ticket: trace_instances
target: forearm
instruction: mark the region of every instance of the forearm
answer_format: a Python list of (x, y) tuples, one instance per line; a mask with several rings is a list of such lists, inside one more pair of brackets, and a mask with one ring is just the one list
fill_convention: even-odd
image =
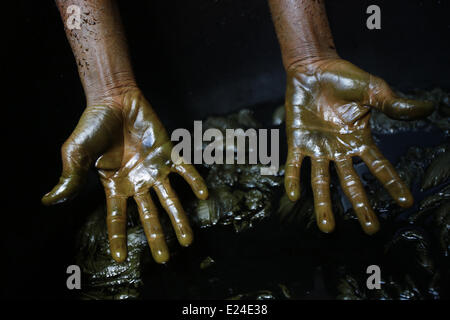
[[(125, 36), (117, 6), (114, 0), (91, 0), (87, 1), (79, 0), (55, 0), (64, 23), (66, 34), (72, 48), (76, 61), (80, 78), (89, 104), (98, 102), (107, 97), (119, 96), (123, 89), (132, 86), (136, 86), (127, 48)], [(71, 13), (67, 13), (67, 8), (71, 5), (78, 5), (81, 10), (81, 20), (80, 29), (69, 29), (66, 22)]]
[(333, 39), (328, 22), (324, 5), (323, 0), (269, 0), (269, 4), (278, 39), (280, 44), (284, 66), (287, 69), (294, 64), (306, 60), (313, 60), (337, 57)]

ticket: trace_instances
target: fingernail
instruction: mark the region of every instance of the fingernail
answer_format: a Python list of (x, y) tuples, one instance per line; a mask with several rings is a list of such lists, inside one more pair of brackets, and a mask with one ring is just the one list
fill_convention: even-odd
[(192, 243), (193, 239), (193, 236), (192, 231), (190, 227), (182, 226), (180, 224), (179, 229), (179, 243), (183, 246), (187, 247), (188, 246)]
[(293, 201), (297, 201), (299, 197), (298, 183), (297, 185), (297, 183), (289, 182), (286, 189), (287, 190), (287, 194), (290, 200)]
[(397, 202), (399, 205), (400, 206), (404, 208), (408, 208), (412, 206), (414, 202), (413, 196), (412, 196), (410, 192), (408, 192), (398, 197), (397, 198)]
[(113, 258), (116, 262), (121, 263), (125, 261), (127, 257), (127, 251), (123, 244), (116, 243), (112, 242), (111, 245), (111, 253)]
[(321, 219), (323, 220), (317, 221), (318, 226), (321, 231), (325, 233), (329, 233), (333, 231), (335, 227), (335, 225), (334, 221), (332, 221), (325, 219)]
[(198, 185), (196, 191), (197, 189), (198, 197), (202, 200), (206, 200), (208, 197), (208, 190), (202, 186)]
[(376, 233), (379, 229), (379, 224), (378, 220), (374, 220), (376, 221), (369, 221), (365, 222), (362, 226), (365, 233), (369, 235), (372, 235)]
[(47, 205), (51, 204), (51, 201), (50, 192), (46, 194), (41, 198), (41, 202), (45, 205)]
[(62, 203), (68, 200), (70, 198), (66, 197), (62, 197), (55, 201), (55, 194), (51, 192), (49, 192), (41, 198), (42, 205), (43, 204), (47, 206)]
[(166, 246), (165, 249), (162, 245), (161, 247), (158, 247), (153, 250), (152, 249), (152, 254), (155, 261), (156, 262), (160, 264), (163, 264), (169, 261), (170, 255), (168, 250)]

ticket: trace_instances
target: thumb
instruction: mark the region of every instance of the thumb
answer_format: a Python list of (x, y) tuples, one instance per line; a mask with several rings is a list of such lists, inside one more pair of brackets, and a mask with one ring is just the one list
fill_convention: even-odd
[(83, 184), (85, 180), (85, 176), (81, 176), (76, 174), (72, 174), (68, 175), (63, 174), (60, 178), (58, 184), (49, 192), (43, 197), (41, 201), (45, 205), (51, 205), (64, 202), (74, 197), (80, 188)]
[(63, 171), (58, 183), (55, 187), (42, 198), (42, 203), (45, 205), (51, 205), (64, 202), (74, 197), (85, 182), (87, 174), (91, 161), (81, 155), (83, 151), (78, 147), (74, 147), (70, 142), (66, 142), (62, 149)]
[(432, 101), (407, 99), (398, 97), (395, 94), (385, 81), (377, 77), (371, 76), (370, 87), (370, 105), (381, 111), (391, 118), (398, 120), (415, 120), (427, 117), (434, 111), (434, 104)]
[(42, 199), (42, 204), (49, 205), (63, 202), (73, 197), (82, 186), (85, 180), (89, 169), (97, 158), (102, 154), (111, 143), (111, 141), (120, 139), (122, 119), (120, 110), (103, 105), (95, 105), (87, 108), (84, 112), (74, 131), (69, 138), (64, 144), (62, 148), (63, 171), (58, 184), (48, 193)]

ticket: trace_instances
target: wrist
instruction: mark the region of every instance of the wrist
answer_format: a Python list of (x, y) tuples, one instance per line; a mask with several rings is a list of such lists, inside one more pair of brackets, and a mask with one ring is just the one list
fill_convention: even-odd
[(285, 67), (286, 71), (288, 71), (300, 67), (306, 67), (325, 61), (337, 59), (341, 59), (334, 48), (330, 48), (327, 50), (319, 50), (311, 48), (306, 48), (300, 51), (286, 56), (283, 55), (283, 63)]
[(99, 104), (111, 102), (117, 103), (117, 105), (122, 106), (122, 100), (124, 95), (129, 91), (139, 89), (133, 76), (127, 73), (117, 73), (107, 79), (103, 79), (103, 81), (98, 81), (94, 84), (90, 85), (86, 82), (85, 91), (88, 105)]

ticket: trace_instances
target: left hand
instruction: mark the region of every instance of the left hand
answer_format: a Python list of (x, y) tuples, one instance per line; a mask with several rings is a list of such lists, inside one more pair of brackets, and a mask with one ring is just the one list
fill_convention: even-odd
[(285, 186), (288, 197), (294, 202), (300, 198), (300, 168), (303, 158), (307, 156), (311, 158), (311, 180), (314, 197), (316, 217), (319, 228), (324, 232), (330, 232), (336, 227), (331, 209), (330, 190), (329, 162), (333, 161), (336, 167), (343, 191), (351, 203), (364, 231), (368, 234), (374, 234), (379, 228), (379, 223), (370, 205), (361, 182), (352, 165), (352, 157), (358, 156), (365, 162), (372, 174), (376, 176), (400, 206), (409, 208), (413, 203), (413, 197), (390, 163), (381, 153), (372, 139), (369, 124), (370, 112), (372, 108), (376, 108), (392, 118), (403, 120), (417, 119), (428, 115), (434, 110), (431, 102), (410, 100), (396, 97), (385, 81), (362, 70), (345, 60), (332, 58), (294, 64), (288, 70), (286, 101), (286, 124), (288, 144), (288, 156), (285, 173)]

